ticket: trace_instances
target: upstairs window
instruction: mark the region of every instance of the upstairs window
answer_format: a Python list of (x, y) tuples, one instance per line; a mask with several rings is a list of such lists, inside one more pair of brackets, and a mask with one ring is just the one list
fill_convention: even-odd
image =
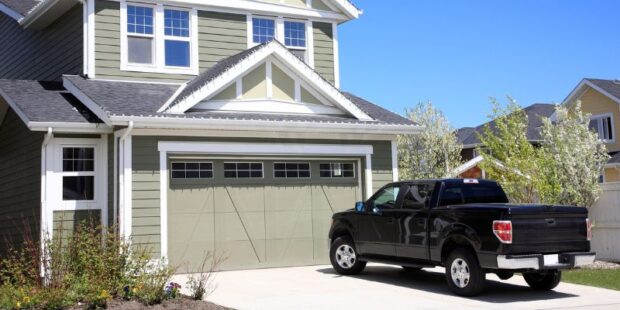
[(166, 9), (164, 14), (165, 36), (165, 62), (166, 66), (181, 67), (190, 67), (190, 19), (189, 12), (185, 11)]
[(153, 64), (154, 44), (154, 31), (153, 8), (140, 6), (128, 5), (127, 8), (127, 34), (128, 62), (139, 64)]
[(607, 142), (611, 142), (615, 141), (613, 119), (611, 114), (606, 114), (602, 115), (598, 115), (592, 116), (590, 121), (589, 128), (593, 131), (598, 133), (599, 140), (600, 139)]
[(284, 24), (285, 38), (284, 42), (287, 47), (296, 48), (306, 48), (306, 30), (305, 23), (297, 22), (285, 21)]
[(143, 4), (131, 4), (121, 0), (121, 20), (125, 34), (121, 38), (121, 70), (130, 71), (177, 74), (198, 74), (197, 10), (193, 9), (172, 8), (166, 7), (162, 4), (151, 5)]
[(253, 28), (253, 43), (259, 44), (271, 41), (275, 38), (275, 21), (271, 19), (261, 18), (253, 18), (252, 21), (253, 25), (252, 30)]

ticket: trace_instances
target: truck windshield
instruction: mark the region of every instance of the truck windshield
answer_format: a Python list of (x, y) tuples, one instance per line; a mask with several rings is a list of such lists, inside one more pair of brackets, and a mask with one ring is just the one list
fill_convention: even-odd
[(473, 203), (508, 203), (507, 197), (501, 187), (496, 184), (447, 184), (441, 196), (439, 205), (442, 206)]

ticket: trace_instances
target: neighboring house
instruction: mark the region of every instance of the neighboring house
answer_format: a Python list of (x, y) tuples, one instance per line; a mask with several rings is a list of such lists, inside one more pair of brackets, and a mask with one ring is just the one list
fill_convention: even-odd
[[(453, 174), (459, 177), (466, 178), (486, 178), (486, 173), (478, 166), (482, 160), (482, 156), (478, 154), (477, 148), (482, 147), (479, 135), (483, 134), (485, 126), (489, 126), (492, 130), (495, 128), (494, 121), (491, 121), (476, 127), (465, 127), (457, 130), (457, 142), (463, 145), (461, 156), (464, 163), (456, 169)], [(542, 119), (550, 117), (555, 112), (555, 106), (552, 104), (536, 103), (522, 109), (528, 117), (527, 138), (532, 144), (536, 144), (540, 142), (540, 129), (542, 126)]]
[(605, 141), (607, 149), (611, 157), (604, 169), (602, 176), (602, 181), (606, 183), (611, 182), (620, 182), (620, 139), (616, 139), (620, 133), (620, 128), (616, 125), (616, 121), (620, 119), (620, 80), (614, 80), (592, 79), (587, 78), (582, 80), (563, 102), (564, 105), (571, 105), (580, 99), (583, 112), (591, 114), (590, 128), (598, 133), (600, 139)]
[(235, 269), (327, 263), (327, 235), (333, 212), (348, 209), (386, 183), (397, 180), (396, 135), (418, 133), (419, 126), (360, 97), (340, 91), (338, 25), (358, 18), (361, 11), (346, 0), (156, 0), (152, 1), (98, 0), (0, 0), (0, 204), (0, 249), (20, 242), (25, 230), (39, 240), (71, 229), (79, 219), (91, 219), (106, 225), (114, 225), (135, 244), (149, 246), (155, 255), (167, 258), (172, 265), (198, 265), (207, 251), (227, 257), (222, 269)]

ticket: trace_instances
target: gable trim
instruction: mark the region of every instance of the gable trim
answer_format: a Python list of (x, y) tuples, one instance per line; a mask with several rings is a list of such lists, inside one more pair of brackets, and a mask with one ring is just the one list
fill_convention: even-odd
[(63, 87), (71, 93), (79, 100), (100, 119), (107, 125), (111, 127), (111, 121), (109, 117), (105, 111), (89, 97), (76, 86), (67, 78), (63, 77)]
[[(359, 120), (373, 121), (373, 119), (354, 104), (339, 91), (335, 86), (328, 82), (315, 71), (289, 51), (277, 41), (272, 41), (256, 51), (245, 59), (230, 68), (208, 83), (181, 100), (173, 106), (167, 109), (168, 113), (182, 114), (203, 100), (222, 90), (238, 78), (264, 61), (270, 61), (268, 57), (272, 55), (283, 64), (285, 68), (291, 70), (307, 82), (311, 84), (312, 88), (318, 89), (334, 102)], [(159, 110), (167, 110), (165, 106)]]
[(596, 85), (587, 79), (583, 79), (578, 85), (568, 96), (564, 101), (563, 104), (567, 105), (572, 103), (576, 98), (580, 96), (585, 92), (584, 87), (587, 86), (591, 88), (604, 95), (616, 103), (620, 104), (620, 99), (614, 96), (600, 87)]
[(19, 22), (20, 21), (24, 18), (24, 16), (4, 4), (0, 3), (0, 12), (1, 12), (14, 19)]
[(242, 112), (275, 113), (300, 114), (319, 114), (340, 115), (344, 114), (342, 111), (336, 108), (322, 105), (307, 103), (300, 104), (274, 99), (268, 99), (264, 100), (231, 100), (203, 102), (196, 105), (197, 108), (202, 109)]

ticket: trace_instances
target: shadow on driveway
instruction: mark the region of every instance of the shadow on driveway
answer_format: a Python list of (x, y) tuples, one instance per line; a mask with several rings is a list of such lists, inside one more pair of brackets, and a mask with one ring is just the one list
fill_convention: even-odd
[[(350, 277), (362, 280), (370, 281), (434, 293), (455, 296), (449, 289), (446, 282), (444, 273), (427, 270), (408, 272), (402, 269), (388, 266), (368, 266), (361, 274)], [(578, 296), (576, 295), (551, 291), (544, 292), (534, 291), (524, 284), (523, 286), (502, 282), (487, 279), (485, 290), (482, 295), (472, 298), (478, 301), (493, 303), (505, 303), (542, 300), (548, 300), (574, 297)], [(316, 271), (336, 277), (342, 277), (331, 268), (324, 268)]]

